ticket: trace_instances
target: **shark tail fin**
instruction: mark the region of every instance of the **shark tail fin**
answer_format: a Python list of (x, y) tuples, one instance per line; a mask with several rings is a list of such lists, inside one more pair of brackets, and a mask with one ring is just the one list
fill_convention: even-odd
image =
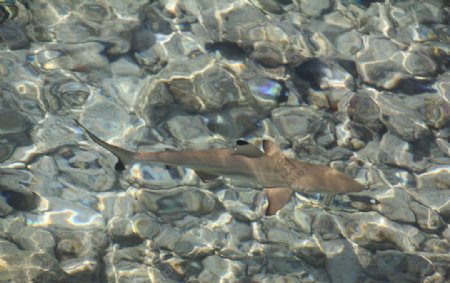
[(85, 128), (79, 121), (75, 120), (76, 124), (82, 128), (94, 142), (101, 146), (112, 153), (113, 154), (118, 158), (118, 161), (115, 166), (115, 169), (119, 171), (123, 171), (125, 169), (125, 165), (128, 165), (134, 162), (136, 155), (136, 153), (118, 147), (110, 144), (104, 141), (99, 138), (94, 134)]

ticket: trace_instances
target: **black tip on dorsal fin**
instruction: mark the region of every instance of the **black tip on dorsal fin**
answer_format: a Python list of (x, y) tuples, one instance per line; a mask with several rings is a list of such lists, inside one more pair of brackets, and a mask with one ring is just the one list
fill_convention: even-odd
[(236, 145), (238, 146), (242, 146), (250, 144), (247, 142), (247, 141), (239, 139), (239, 140), (236, 141)]
[(115, 165), (115, 170), (120, 171), (124, 171), (126, 168), (122, 161), (119, 159), (117, 163)]

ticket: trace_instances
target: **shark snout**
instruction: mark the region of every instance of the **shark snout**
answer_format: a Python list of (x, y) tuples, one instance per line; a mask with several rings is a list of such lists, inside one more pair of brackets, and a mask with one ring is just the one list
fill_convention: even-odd
[(359, 192), (365, 189), (366, 187), (353, 179), (342, 173), (338, 171), (333, 170), (332, 175), (329, 180), (332, 181), (331, 186), (335, 187), (335, 191), (340, 193), (353, 192)]

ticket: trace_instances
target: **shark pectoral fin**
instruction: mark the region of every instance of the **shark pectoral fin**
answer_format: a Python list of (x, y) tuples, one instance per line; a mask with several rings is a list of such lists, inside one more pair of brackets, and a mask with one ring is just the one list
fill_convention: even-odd
[(288, 188), (270, 188), (268, 189), (264, 189), (264, 193), (265, 193), (268, 199), (268, 206), (266, 211), (266, 215), (273, 215), (279, 210), (289, 201), (292, 196), (293, 192), (293, 190)]
[(264, 153), (268, 156), (272, 156), (281, 153), (281, 149), (273, 142), (269, 140), (264, 139), (262, 142)]
[(251, 158), (258, 158), (264, 155), (264, 153), (256, 146), (247, 142), (242, 140), (238, 140), (236, 143), (236, 147), (232, 155), (242, 155)]
[(213, 181), (220, 176), (218, 175), (216, 175), (204, 172), (205, 171), (195, 171), (196, 173), (204, 183), (209, 183)]

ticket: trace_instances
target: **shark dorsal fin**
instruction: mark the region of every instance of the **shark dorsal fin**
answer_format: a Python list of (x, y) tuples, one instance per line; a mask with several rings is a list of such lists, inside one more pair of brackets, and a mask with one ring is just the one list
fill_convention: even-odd
[(239, 140), (236, 142), (236, 146), (234, 152), (231, 154), (236, 155), (242, 155), (251, 158), (258, 158), (264, 155), (264, 154), (258, 147), (243, 140)]
[(273, 142), (269, 140), (265, 139), (262, 141), (263, 149), (264, 151), (267, 156), (273, 156), (278, 154), (282, 152), (281, 151), (279, 147)]

